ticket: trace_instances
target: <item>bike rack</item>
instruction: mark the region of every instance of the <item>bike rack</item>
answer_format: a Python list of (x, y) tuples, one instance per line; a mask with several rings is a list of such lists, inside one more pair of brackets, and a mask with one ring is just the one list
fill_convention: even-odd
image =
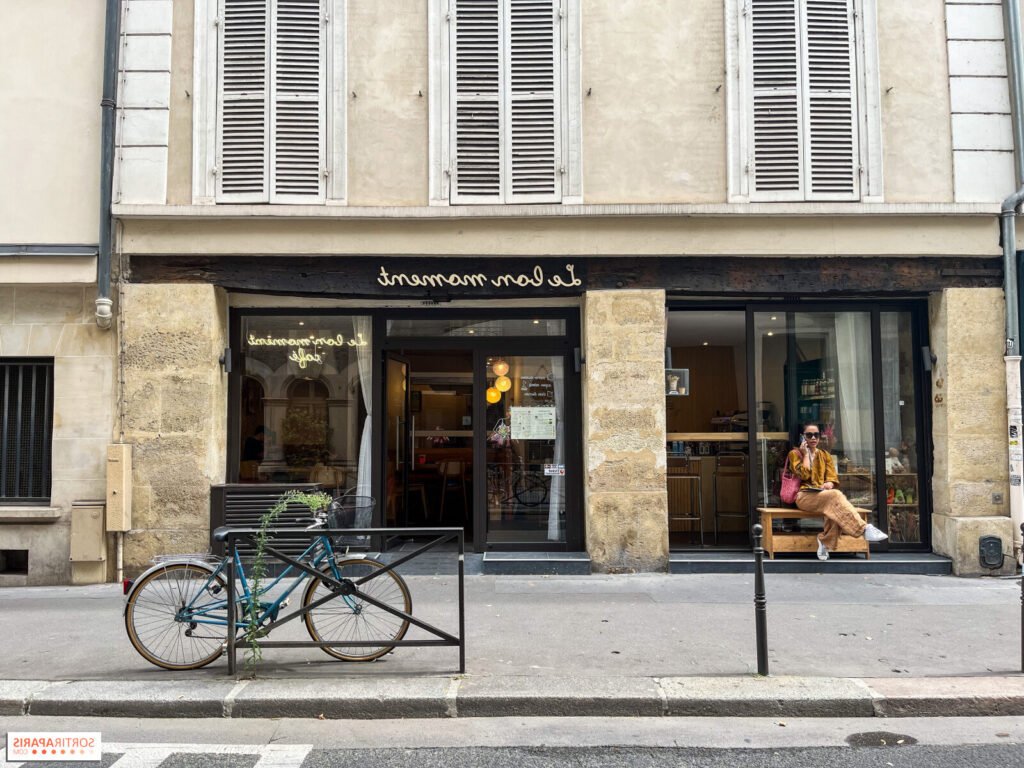
[[(267, 537), (277, 534), (305, 534), (311, 540), (317, 537), (358, 536), (380, 535), (386, 537), (402, 536), (420, 538), (433, 537), (422, 546), (388, 564), (381, 563), (382, 568), (355, 582), (344, 582), (334, 579), (330, 574), (315, 569), (277, 550), (269, 543), (263, 547), (265, 553), (284, 564), (321, 579), (325, 583), (337, 587), (338, 591), (313, 602), (307, 607), (301, 607), (284, 617), (263, 625), (259, 628), (266, 632), (298, 618), (328, 602), (344, 595), (352, 595), (405, 620), (433, 635), (437, 639), (407, 640), (376, 640), (369, 639), (329, 642), (319, 642), (311, 640), (278, 641), (259, 639), (255, 642), (260, 648), (311, 647), (388, 646), (392, 648), (404, 646), (433, 647), (459, 647), (459, 673), (465, 673), (464, 529), (460, 528), (320, 528), (308, 531), (296, 531), (295, 527), (265, 530)], [(384, 604), (365, 594), (358, 588), (360, 584), (378, 577), (440, 545), (455, 540), (458, 546), (458, 636), (451, 634), (415, 617)], [(253, 545), (260, 530), (255, 528), (239, 528), (226, 531), (227, 579), (227, 637), (228, 675), (235, 675), (238, 645), (235, 603), (236, 589), (235, 552), (241, 540)], [(244, 640), (247, 648), (251, 641)]]

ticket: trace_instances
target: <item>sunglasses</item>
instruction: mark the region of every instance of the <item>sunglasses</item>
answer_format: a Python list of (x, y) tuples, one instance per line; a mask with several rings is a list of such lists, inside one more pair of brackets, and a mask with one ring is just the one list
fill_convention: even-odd
[(807, 439), (820, 439), (820, 432), (805, 432), (803, 436)]

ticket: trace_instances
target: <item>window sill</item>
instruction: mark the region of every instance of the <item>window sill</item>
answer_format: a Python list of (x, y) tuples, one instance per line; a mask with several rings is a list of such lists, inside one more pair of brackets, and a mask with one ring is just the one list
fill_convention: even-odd
[(63, 511), (60, 507), (38, 506), (0, 506), (0, 524), (53, 524), (63, 516)]

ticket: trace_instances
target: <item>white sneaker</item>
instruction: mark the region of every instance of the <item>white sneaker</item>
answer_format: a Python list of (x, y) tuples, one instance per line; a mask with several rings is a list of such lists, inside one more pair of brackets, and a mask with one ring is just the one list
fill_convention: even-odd
[(865, 528), (863, 536), (869, 542), (880, 542), (889, 538), (888, 535), (880, 530), (872, 524), (867, 524)]
[(824, 561), (829, 559), (829, 552), (826, 546), (822, 540), (818, 538), (817, 556), (819, 560)]

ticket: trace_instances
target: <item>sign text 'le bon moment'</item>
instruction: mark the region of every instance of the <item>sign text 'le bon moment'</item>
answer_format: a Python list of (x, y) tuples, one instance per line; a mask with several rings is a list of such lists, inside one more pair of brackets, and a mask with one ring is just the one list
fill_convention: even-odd
[(535, 265), (531, 271), (515, 273), (511, 272), (490, 277), (483, 273), (473, 272), (434, 272), (416, 273), (388, 272), (382, 265), (376, 282), (385, 287), (394, 287), (398, 286), (431, 288), (454, 287), (478, 287), (491, 286), (496, 288), (527, 287), (577, 287), (582, 285), (582, 281), (575, 276), (574, 265), (566, 263), (563, 274), (546, 275), (541, 265)]

